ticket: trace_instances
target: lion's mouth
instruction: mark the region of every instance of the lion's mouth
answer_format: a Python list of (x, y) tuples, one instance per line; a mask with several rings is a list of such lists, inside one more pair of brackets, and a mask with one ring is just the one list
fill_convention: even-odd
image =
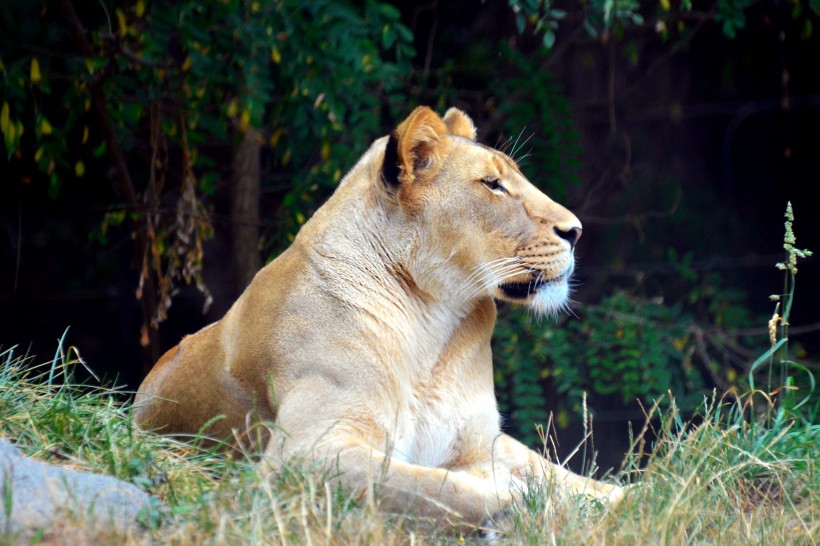
[(550, 284), (560, 279), (552, 279), (546, 280), (539, 278), (526, 282), (516, 282), (500, 284), (498, 287), (505, 297), (514, 300), (524, 300), (528, 299), (539, 290), (545, 286)]

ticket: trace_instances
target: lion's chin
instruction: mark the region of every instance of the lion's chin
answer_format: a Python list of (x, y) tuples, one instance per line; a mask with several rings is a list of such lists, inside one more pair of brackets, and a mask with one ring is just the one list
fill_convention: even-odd
[(569, 287), (567, 275), (547, 281), (523, 283), (505, 283), (497, 287), (497, 299), (510, 302), (529, 306), (536, 313), (542, 315), (554, 315), (566, 309), (569, 299)]
[(537, 313), (543, 315), (555, 315), (568, 309), (569, 297), (569, 285), (566, 278), (561, 279), (563, 280), (553, 282), (543, 287), (535, 293), (528, 303), (531, 309)]

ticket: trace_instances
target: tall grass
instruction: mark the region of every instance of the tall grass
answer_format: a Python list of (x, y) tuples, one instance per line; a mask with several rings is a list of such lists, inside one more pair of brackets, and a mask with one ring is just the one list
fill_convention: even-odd
[[(785, 263), (786, 284), (777, 307), (772, 348), (750, 366), (750, 391), (742, 394), (709, 395), (695, 418), (684, 420), (674, 403), (647, 409), (646, 427), (635, 436), (620, 479), (636, 483), (624, 502), (610, 511), (584, 498), (563, 498), (558, 504), (547, 502), (549, 492), (533, 486), (512, 510), (512, 529), (494, 540), (501, 544), (663, 544), (816, 544), (820, 535), (820, 474), (816, 465), (820, 448), (820, 426), (815, 422), (817, 405), (812, 374), (789, 357), (787, 331), (799, 255), (790, 254)], [(329, 484), (321, 472), (306, 466), (286, 465), (278, 475), (262, 478), (250, 458), (228, 458), (202, 447), (139, 431), (132, 424), (129, 405), (121, 403), (123, 392), (76, 383), (73, 370), (83, 364), (75, 348), (64, 349), (62, 340), (53, 360), (39, 366), (10, 348), (0, 353), (0, 436), (10, 438), (29, 456), (62, 465), (109, 474), (137, 485), (157, 497), (157, 505), (141, 515), (146, 533), (122, 539), (130, 544), (276, 544), (337, 545), (486, 543), (478, 534), (457, 530), (435, 521), (378, 511), (378, 494), (368, 493), (355, 498)]]

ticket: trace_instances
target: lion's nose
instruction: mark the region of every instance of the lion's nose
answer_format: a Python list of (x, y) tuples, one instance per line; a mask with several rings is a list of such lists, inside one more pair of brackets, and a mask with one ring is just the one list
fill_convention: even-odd
[(574, 248), (580, 238), (582, 234), (582, 229), (578, 227), (573, 227), (567, 230), (562, 229), (556, 226), (554, 229), (556, 234), (561, 238), (569, 242), (571, 248)]

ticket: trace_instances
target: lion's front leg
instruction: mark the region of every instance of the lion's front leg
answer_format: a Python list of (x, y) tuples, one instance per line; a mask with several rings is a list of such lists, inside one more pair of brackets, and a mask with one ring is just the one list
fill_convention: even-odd
[(493, 449), (494, 465), (508, 469), (515, 480), (525, 484), (529, 480), (534, 479), (540, 481), (546, 486), (550, 486), (561, 495), (588, 495), (614, 506), (623, 499), (626, 489), (614, 484), (609, 484), (578, 475), (556, 464), (552, 463), (539, 454), (508, 435), (502, 433), (497, 439)]
[(349, 488), (361, 490), (369, 482), (377, 485), (382, 506), (392, 512), (409, 512), (447, 520), (453, 523), (465, 522), (476, 525), (504, 509), (512, 500), (509, 490), (496, 488), (493, 482), (462, 472), (417, 465), (398, 460), (366, 446), (350, 446), (339, 455), (339, 463), (343, 473), (340, 478)]
[(268, 445), (265, 457), (269, 470), (276, 472), (277, 462), (306, 456), (322, 464), (331, 480), (337, 481), (352, 494), (361, 495), (371, 487), (376, 491), (380, 507), (388, 512), (413, 514), (455, 524), (466, 524), (471, 527), (477, 527), (484, 521), (502, 511), (513, 500), (508, 490), (496, 488), (494, 482), (468, 473), (407, 463), (361, 442), (352, 435), (327, 433), (309, 452), (287, 450), (283, 451), (277, 447), (278, 434), (274, 433), (274, 437)]

